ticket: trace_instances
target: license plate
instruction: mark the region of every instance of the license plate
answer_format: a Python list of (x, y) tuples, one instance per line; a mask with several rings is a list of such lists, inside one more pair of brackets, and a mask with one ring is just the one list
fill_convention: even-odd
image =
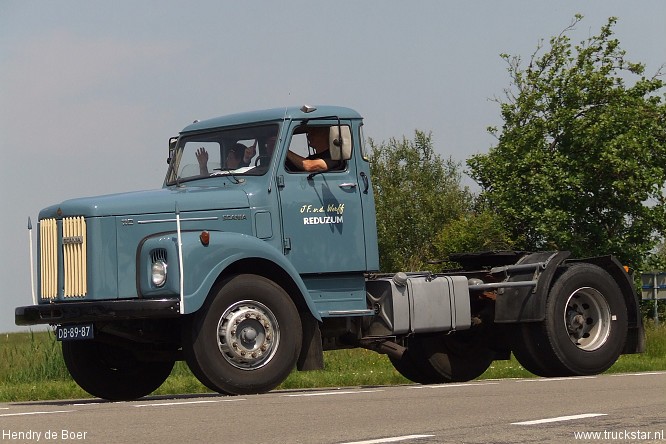
[(73, 325), (57, 326), (56, 329), (56, 339), (59, 341), (86, 340), (94, 338), (94, 331), (93, 324), (77, 324)]

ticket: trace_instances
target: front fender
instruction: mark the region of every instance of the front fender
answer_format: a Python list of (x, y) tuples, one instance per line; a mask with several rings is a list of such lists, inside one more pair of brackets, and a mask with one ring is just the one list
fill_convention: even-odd
[[(282, 269), (293, 281), (311, 313), (317, 320), (321, 318), (300, 276), (293, 266), (281, 253), (268, 243), (250, 235), (230, 232), (210, 231), (209, 243), (205, 246), (200, 239), (201, 231), (181, 231), (183, 259), (184, 314), (190, 314), (202, 307), (209, 293), (220, 275), (233, 264), (246, 259), (261, 259), (269, 261)], [(173, 232), (160, 234), (147, 238), (140, 244), (137, 256), (137, 287), (139, 295), (144, 298), (178, 296), (180, 292), (180, 274), (177, 243), (177, 234)], [(167, 283), (161, 288), (157, 288), (151, 283), (150, 268), (154, 254), (165, 254), (168, 266)], [(254, 270), (246, 270), (249, 274)]]

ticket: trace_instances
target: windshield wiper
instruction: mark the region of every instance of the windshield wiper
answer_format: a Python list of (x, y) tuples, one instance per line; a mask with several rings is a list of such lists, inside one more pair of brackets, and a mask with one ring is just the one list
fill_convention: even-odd
[(223, 175), (227, 175), (233, 178), (233, 182), (237, 184), (242, 182), (235, 176), (234, 171), (228, 168), (217, 168), (213, 170), (218, 172), (215, 172), (211, 173), (209, 177)]

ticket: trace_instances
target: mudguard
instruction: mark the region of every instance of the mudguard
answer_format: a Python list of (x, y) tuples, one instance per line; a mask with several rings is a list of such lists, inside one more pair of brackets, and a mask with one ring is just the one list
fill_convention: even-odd
[[(268, 243), (253, 236), (232, 232), (210, 231), (209, 243), (204, 246), (200, 239), (201, 230), (185, 231), (181, 232), (184, 282), (184, 314), (190, 314), (200, 309), (218, 278), (226, 269), (242, 260), (251, 259), (260, 259), (268, 261), (277, 266), (288, 275), (300, 292), (300, 295), (290, 295), (293, 297), (300, 296), (316, 320), (322, 320), (300, 276), (293, 266), (281, 253)], [(139, 245), (137, 253), (137, 291), (141, 298), (161, 297), (178, 295), (180, 286), (177, 240), (176, 232), (171, 232), (148, 237)], [(168, 274), (167, 285), (160, 289), (155, 288), (150, 281), (151, 252), (162, 249), (168, 257)], [(243, 270), (249, 274), (254, 270)]]
[(537, 287), (515, 287), (502, 289), (498, 292), (496, 300), (495, 317), (495, 323), (538, 322), (544, 320), (547, 295), (558, 267), (570, 256), (570, 252), (566, 251), (546, 252), (533, 253), (523, 257), (516, 265), (544, 262), (545, 266), (535, 269), (511, 274), (506, 281), (511, 282), (537, 280)]
[(620, 262), (613, 256), (604, 256), (576, 259), (569, 259), (570, 252), (566, 251), (534, 253), (521, 258), (516, 265), (544, 262), (544, 266), (533, 270), (517, 272), (508, 276), (507, 281), (512, 282), (537, 280), (537, 287), (525, 287), (505, 288), (498, 291), (495, 310), (495, 322), (504, 323), (542, 322), (545, 318), (547, 296), (559, 267), (564, 264), (580, 262), (590, 263), (598, 266), (608, 272), (620, 289), (627, 307), (628, 321), (628, 332), (627, 339), (623, 353), (639, 353), (645, 350), (645, 338), (638, 298), (631, 278), (624, 269)]

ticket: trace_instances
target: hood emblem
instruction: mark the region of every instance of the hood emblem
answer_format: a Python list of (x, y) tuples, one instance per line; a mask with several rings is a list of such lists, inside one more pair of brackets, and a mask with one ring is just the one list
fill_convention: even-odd
[(222, 216), (224, 221), (233, 220), (246, 220), (247, 218), (248, 217), (244, 214), (227, 214)]
[(70, 236), (66, 237), (63, 237), (63, 244), (66, 245), (70, 245), (83, 244), (83, 237), (81, 236)]

